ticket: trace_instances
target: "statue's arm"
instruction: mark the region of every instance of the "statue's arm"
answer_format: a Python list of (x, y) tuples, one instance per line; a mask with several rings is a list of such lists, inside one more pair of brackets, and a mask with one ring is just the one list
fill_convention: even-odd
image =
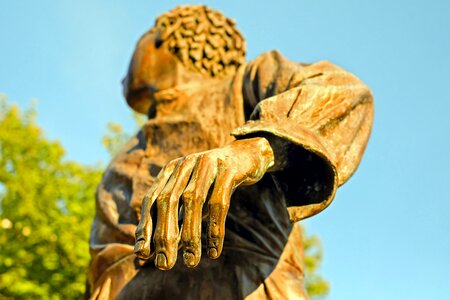
[(333, 198), (336, 188), (346, 182), (356, 169), (361, 159), (370, 134), (373, 116), (373, 97), (368, 87), (352, 74), (326, 61), (305, 65), (291, 62), (283, 58), (278, 52), (274, 51), (262, 55), (248, 66), (244, 78), (243, 90), (249, 120), (241, 127), (234, 130), (233, 134), (239, 139), (264, 135), (270, 141), (275, 154), (275, 165), (281, 166), (272, 174), (286, 195), (289, 213), (292, 220), (297, 221), (316, 214), (329, 205)]

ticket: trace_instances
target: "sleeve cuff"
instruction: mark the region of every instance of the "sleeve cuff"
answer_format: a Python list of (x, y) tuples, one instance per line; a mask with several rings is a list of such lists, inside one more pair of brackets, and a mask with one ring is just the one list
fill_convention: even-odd
[(281, 189), (285, 195), (287, 208), (291, 221), (294, 222), (310, 217), (324, 210), (333, 200), (338, 184), (338, 174), (336, 168), (329, 158), (328, 154), (323, 146), (313, 133), (307, 129), (297, 124), (292, 124), (292, 122), (275, 122), (275, 120), (251, 120), (242, 126), (233, 130), (232, 135), (238, 138), (245, 138), (251, 136), (271, 135), (289, 141), (290, 145), (286, 151), (289, 151), (287, 167), (282, 170), (276, 171), (271, 173), (279, 189)]

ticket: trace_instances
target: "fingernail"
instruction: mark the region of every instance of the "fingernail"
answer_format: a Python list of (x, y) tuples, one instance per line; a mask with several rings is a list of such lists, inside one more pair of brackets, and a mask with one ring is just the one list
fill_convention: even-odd
[(163, 253), (158, 253), (156, 256), (155, 263), (156, 267), (160, 268), (161, 269), (167, 269), (167, 259), (165, 254)]
[(195, 257), (193, 253), (189, 252), (184, 252), (183, 257), (185, 265), (189, 267), (194, 267), (195, 265)]
[(208, 253), (209, 257), (212, 258), (217, 258), (218, 254), (218, 252), (216, 248), (209, 248)]

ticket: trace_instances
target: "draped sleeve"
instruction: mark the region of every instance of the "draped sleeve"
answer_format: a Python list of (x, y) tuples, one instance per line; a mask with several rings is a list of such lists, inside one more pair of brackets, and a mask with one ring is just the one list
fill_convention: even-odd
[(330, 62), (324, 61), (311, 64), (301, 64), (292, 62), (284, 58), (276, 50), (262, 55), (246, 67), (243, 83), (244, 109), (247, 116), (247, 123), (231, 132), (237, 139), (252, 136), (272, 136), (289, 142), (286, 167), (271, 173), (276, 183), (286, 196), (287, 208), (292, 221), (297, 221), (319, 213), (330, 204), (334, 197), (337, 187), (345, 183), (355, 171), (360, 162), (370, 134), (373, 117), (373, 98), (370, 89), (355, 76)]

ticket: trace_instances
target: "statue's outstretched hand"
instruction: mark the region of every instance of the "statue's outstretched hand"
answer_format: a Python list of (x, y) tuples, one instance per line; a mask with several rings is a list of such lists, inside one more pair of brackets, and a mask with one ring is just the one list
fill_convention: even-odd
[[(148, 191), (142, 203), (141, 218), (136, 231), (135, 255), (143, 259), (150, 259), (150, 243), (152, 238), (153, 222), (150, 211), (155, 202), (157, 206), (157, 213), (156, 228), (153, 236), (155, 247), (155, 264), (158, 269), (168, 270), (173, 267), (177, 259), (178, 245), (181, 236), (181, 245), (183, 249), (183, 257), (185, 265), (189, 267), (194, 267), (198, 265), (201, 255), (201, 235), (202, 209), (207, 200), (209, 207), (209, 216), (207, 248), (209, 257), (214, 259), (220, 256), (222, 249), (225, 231), (225, 220), (230, 203), (230, 198), (234, 189), (240, 185), (246, 185), (253, 184), (260, 180), (268, 169), (274, 165), (274, 155), (268, 140), (258, 137), (249, 139), (237, 140), (223, 147), (173, 160), (162, 169), (155, 182)], [(184, 207), (183, 226), (178, 229), (178, 217), (180, 198)], [(208, 200), (208, 192), (214, 183), (213, 189)]]

